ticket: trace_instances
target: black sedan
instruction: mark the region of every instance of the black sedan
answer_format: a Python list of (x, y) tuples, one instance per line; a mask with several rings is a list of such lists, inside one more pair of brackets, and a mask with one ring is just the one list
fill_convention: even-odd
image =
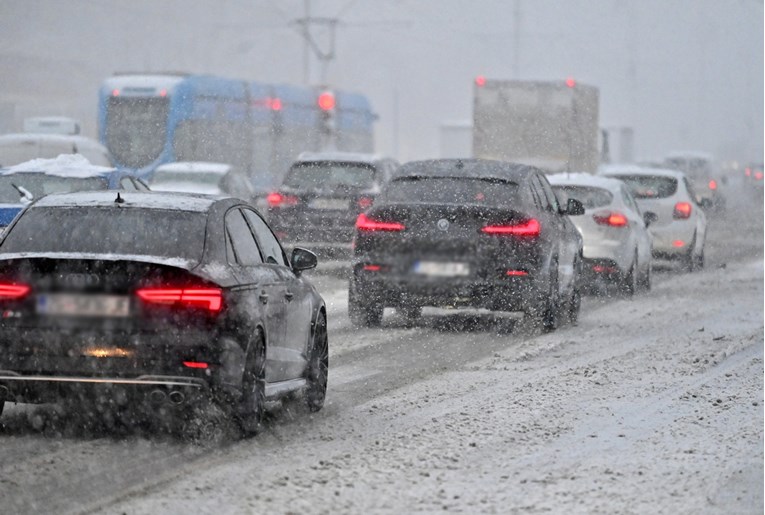
[(524, 311), (546, 330), (554, 330), (566, 315), (574, 321), (578, 313), (580, 300), (577, 284), (582, 255), (582, 238), (566, 215), (580, 215), (584, 211), (580, 202), (571, 198), (565, 208), (561, 208), (543, 172), (528, 166), (483, 160), (433, 160), (407, 163), (401, 167), (384, 189), (373, 208), (358, 217), (355, 234), (353, 271), (349, 287), (349, 315), (356, 325), (375, 326), (381, 323), (384, 307), (395, 307), (409, 319), (418, 318), (423, 306), (485, 308), (496, 311)]
[(316, 255), (296, 247), (289, 261), (280, 244), (258, 212), (238, 199), (173, 194), (93, 192), (47, 196), (33, 203), (14, 221), (0, 242), (0, 409), (4, 402), (44, 403), (70, 398), (101, 402), (105, 397), (109, 405), (127, 409), (134, 404), (193, 417), (196, 408), (211, 400), (240, 422), (246, 433), (258, 431), (265, 401), (301, 391), (310, 411), (322, 408), (327, 385), (328, 359), (326, 308), (322, 298), (300, 272), (316, 266)]

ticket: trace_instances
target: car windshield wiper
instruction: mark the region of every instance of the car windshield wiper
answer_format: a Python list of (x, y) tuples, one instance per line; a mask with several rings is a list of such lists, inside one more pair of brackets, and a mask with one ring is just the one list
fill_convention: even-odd
[(29, 203), (33, 201), (34, 197), (32, 193), (28, 190), (22, 186), (17, 185), (11, 182), (11, 186), (16, 189), (20, 196), (20, 200), (24, 203)]

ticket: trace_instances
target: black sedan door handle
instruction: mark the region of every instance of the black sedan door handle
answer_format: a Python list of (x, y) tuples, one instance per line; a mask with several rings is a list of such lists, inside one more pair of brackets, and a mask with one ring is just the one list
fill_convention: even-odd
[(285, 298), (289, 301), (290, 301), (293, 299), (294, 295), (292, 292), (287, 291), (285, 294)]
[(264, 292), (259, 295), (259, 298), (262, 304), (267, 304), (269, 296)]

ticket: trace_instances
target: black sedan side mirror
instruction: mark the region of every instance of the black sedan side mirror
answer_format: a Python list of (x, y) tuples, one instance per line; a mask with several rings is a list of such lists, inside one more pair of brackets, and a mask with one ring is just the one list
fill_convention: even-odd
[(658, 220), (658, 215), (655, 213), (650, 211), (646, 211), (648, 212), (643, 213), (643, 219), (646, 227), (647, 227), (654, 223)]
[(561, 214), (572, 216), (576, 216), (583, 215), (585, 211), (583, 204), (577, 199), (570, 198), (568, 199), (565, 211)]
[(299, 273), (305, 270), (316, 268), (318, 261), (316, 254), (304, 248), (297, 247), (293, 249), (291, 256), (291, 261), (292, 269), (295, 273)]

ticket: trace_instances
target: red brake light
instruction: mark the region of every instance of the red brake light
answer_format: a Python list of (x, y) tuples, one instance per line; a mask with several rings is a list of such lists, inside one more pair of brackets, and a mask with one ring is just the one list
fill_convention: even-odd
[(576, 85), (576, 80), (572, 77), (568, 77), (565, 81), (566, 86), (570, 88), (574, 88)]
[(692, 207), (690, 203), (686, 202), (677, 202), (674, 208), (673, 217), (675, 219), (688, 219), (690, 216), (692, 211)]
[(403, 224), (396, 222), (386, 222), (375, 220), (366, 216), (363, 212), (358, 217), (355, 226), (359, 231), (385, 231), (396, 232), (404, 230), (406, 228)]
[(19, 299), (25, 297), (29, 293), (31, 289), (28, 285), (20, 284), (4, 283), (0, 283), (0, 300), (4, 300)]
[(593, 218), (597, 224), (601, 225), (605, 225), (615, 227), (623, 227), (628, 225), (628, 221), (626, 217), (621, 213), (617, 212), (605, 212), (601, 213), (597, 213), (593, 215)]
[(206, 369), (210, 366), (205, 362), (185, 361), (184, 360), (183, 365), (189, 368), (202, 369)]
[(167, 95), (167, 90), (165, 89), (161, 89), (159, 93), (160, 96), (162, 97), (166, 97)]
[(482, 87), (486, 84), (486, 80), (485, 76), (481, 75), (477, 76), (476, 75), (475, 82), (476, 86), (481, 87)]
[(507, 276), (527, 276), (528, 272), (521, 270), (507, 270), (506, 273)]
[(294, 206), (299, 203), (299, 198), (293, 195), (282, 194), (277, 192), (271, 192), (266, 198), (269, 207), (273, 207)]
[(176, 304), (187, 307), (195, 307), (204, 308), (212, 312), (217, 312), (221, 310), (222, 306), (222, 290), (218, 288), (142, 288), (136, 291), (136, 295), (146, 303), (169, 305), (174, 305)]
[(763, 172), (759, 171), (755, 172), (755, 179), (758, 180), (762, 180), (763, 178)]
[(534, 237), (539, 235), (541, 231), (541, 227), (539, 221), (535, 219), (530, 219), (525, 222), (509, 225), (492, 225), (484, 226), (481, 230), (482, 233), (493, 235), (505, 235), (526, 236), (530, 236)]
[(709, 181), (708, 185), (710, 190), (716, 190), (717, 188), (717, 182), (713, 179)]
[(685, 244), (686, 243), (682, 240), (674, 240), (673, 242), (673, 246), (677, 248), (682, 248)]
[(112, 96), (116, 97), (120, 95), (120, 93), (119, 89), (113, 89), (111, 93), (112, 95)]

